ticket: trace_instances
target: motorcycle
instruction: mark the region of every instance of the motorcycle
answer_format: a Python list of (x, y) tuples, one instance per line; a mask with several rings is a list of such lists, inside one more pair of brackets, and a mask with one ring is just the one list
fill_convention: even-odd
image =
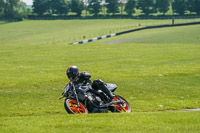
[(105, 84), (108, 89), (114, 94), (114, 99), (113, 97), (112, 101), (109, 101), (109, 97), (102, 91), (101, 90), (95, 91), (97, 90), (92, 89), (91, 85), (82, 86), (74, 85), (74, 83), (73, 82), (69, 82), (67, 86), (65, 87), (65, 91), (63, 92), (61, 97), (59, 99), (65, 98), (64, 105), (66, 111), (70, 114), (79, 114), (98, 113), (108, 113), (108, 111), (115, 112), (127, 112), (127, 113), (131, 112), (131, 107), (129, 103), (122, 97), (113, 93), (117, 88), (117, 85), (115, 84), (108, 84), (110, 83)]

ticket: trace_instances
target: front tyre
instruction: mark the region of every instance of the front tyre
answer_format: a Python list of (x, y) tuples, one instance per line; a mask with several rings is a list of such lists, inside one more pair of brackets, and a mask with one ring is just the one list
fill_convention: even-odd
[(130, 113), (131, 111), (131, 106), (130, 105), (123, 97), (119, 96), (115, 96), (112, 101), (118, 101), (119, 99), (125, 102), (124, 104), (115, 103), (114, 105), (110, 107), (111, 112), (118, 112), (122, 113), (123, 112)]
[(80, 107), (78, 109), (77, 101), (74, 99), (65, 99), (64, 106), (66, 110), (69, 114), (88, 114), (88, 111), (86, 107), (80, 102), (79, 103)]

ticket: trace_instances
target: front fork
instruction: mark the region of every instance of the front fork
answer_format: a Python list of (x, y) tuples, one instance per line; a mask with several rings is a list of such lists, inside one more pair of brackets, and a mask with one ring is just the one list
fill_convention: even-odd
[(73, 88), (73, 92), (75, 96), (75, 98), (77, 102), (77, 107), (80, 108), (79, 100), (76, 92), (74, 84), (72, 84)]

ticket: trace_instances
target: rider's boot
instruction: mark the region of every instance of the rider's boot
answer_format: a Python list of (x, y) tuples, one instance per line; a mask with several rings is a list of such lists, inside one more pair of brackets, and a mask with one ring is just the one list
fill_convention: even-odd
[(108, 100), (108, 102), (111, 102), (113, 99), (115, 95), (104, 85), (102, 87), (102, 91), (109, 97)]

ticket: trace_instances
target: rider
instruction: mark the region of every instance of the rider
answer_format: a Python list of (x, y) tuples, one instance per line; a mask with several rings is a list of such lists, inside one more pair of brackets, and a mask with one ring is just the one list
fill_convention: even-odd
[(97, 90), (101, 90), (109, 97), (109, 101), (113, 101), (112, 100), (114, 97), (113, 93), (108, 89), (102, 80), (98, 79), (94, 80), (93, 83), (92, 83), (90, 79), (91, 77), (91, 76), (88, 72), (84, 71), (80, 73), (80, 72), (77, 66), (70, 66), (66, 71), (66, 73), (70, 81), (74, 83), (76, 85), (83, 86), (88, 85), (88, 84), (92, 86), (93, 89), (97, 91)]

